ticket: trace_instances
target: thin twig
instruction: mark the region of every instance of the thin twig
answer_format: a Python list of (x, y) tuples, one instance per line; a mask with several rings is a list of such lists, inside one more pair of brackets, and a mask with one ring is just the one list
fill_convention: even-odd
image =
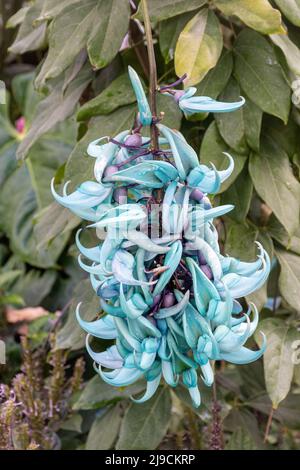
[(272, 406), (269, 414), (267, 423), (265, 431), (264, 439), (264, 443), (266, 443), (269, 435), (273, 419), (274, 411), (274, 407)]
[[(144, 23), (147, 45), (148, 56), (149, 66), (149, 100), (150, 108), (152, 113), (153, 119), (155, 121), (157, 117), (157, 106), (156, 102), (157, 84), (157, 70), (153, 42), (151, 25), (148, 7), (147, 0), (142, 0), (143, 13)], [(151, 123), (151, 140), (152, 148), (155, 152), (159, 149), (158, 140), (158, 133), (157, 128), (155, 122)]]

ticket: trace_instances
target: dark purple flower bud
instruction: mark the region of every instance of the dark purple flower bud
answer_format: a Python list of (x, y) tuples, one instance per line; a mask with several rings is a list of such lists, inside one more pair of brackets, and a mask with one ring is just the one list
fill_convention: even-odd
[(203, 272), (208, 278), (210, 280), (214, 279), (213, 278), (213, 276), (211, 268), (206, 264), (205, 265), (201, 265), (200, 267)]
[(160, 302), (161, 298), (161, 294), (159, 294), (155, 296), (153, 300), (153, 306), (155, 306)]
[(207, 264), (206, 259), (200, 250), (199, 250), (197, 254), (199, 263), (201, 265), (205, 265)]
[(183, 90), (177, 90), (174, 94), (174, 98), (177, 103), (178, 103), (180, 99), (185, 93)]
[(190, 197), (192, 197), (190, 198), (196, 201), (199, 202), (203, 199), (204, 195), (202, 191), (198, 189), (194, 189), (191, 193)]
[(113, 194), (114, 200), (119, 204), (123, 204), (126, 202), (127, 198), (127, 189), (122, 187), (115, 189), (115, 190)]
[(170, 292), (171, 293), (166, 294), (163, 300), (163, 307), (168, 308), (174, 305), (176, 301), (175, 295), (174, 294)]
[(114, 165), (111, 165), (107, 167), (106, 168), (104, 172), (104, 177), (108, 177), (114, 174), (119, 171), (118, 167)]
[(142, 137), (140, 133), (133, 133), (126, 138), (125, 143), (127, 146), (136, 147), (140, 147), (142, 144)]

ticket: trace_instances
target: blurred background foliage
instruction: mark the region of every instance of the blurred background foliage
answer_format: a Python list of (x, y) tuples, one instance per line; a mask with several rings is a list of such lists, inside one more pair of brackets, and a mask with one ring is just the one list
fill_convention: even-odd
[(274, 261), (268, 284), (245, 300), (255, 302), (261, 312), (260, 329), (267, 335), (268, 349), (262, 361), (246, 366), (216, 365), (216, 385), (213, 390), (203, 389), (203, 406), (198, 410), (192, 409), (183, 389), (170, 390), (163, 387), (149, 402), (139, 405), (132, 403), (129, 397), (143, 390), (143, 383), (121, 389), (111, 388), (95, 376), (89, 359), (84, 370), (84, 336), (74, 317), (74, 306), (81, 300), (90, 319), (99, 311), (98, 301), (78, 265), (74, 236), (80, 220), (52, 201), (49, 182), (54, 175), (57, 184), (70, 180), (70, 188), (92, 177), (92, 163), (86, 153), (87, 143), (103, 135), (113, 136), (122, 129), (132, 127), (135, 111), (134, 96), (127, 77), (127, 65), (133, 65), (148, 86), (148, 67), (141, 8), (138, 1), (120, 0), (38, 0), (26, 2), (19, 0), (2, 0), (0, 22), (0, 79), (6, 84), (6, 103), (0, 105), (0, 336), (6, 344), (6, 364), (1, 365), (0, 414), (0, 448), (15, 449), (222, 449), (294, 449), (300, 446), (300, 262), (300, 0), (149, 0), (160, 84), (173, 82), (177, 76), (188, 73), (188, 84), (197, 86), (199, 94), (231, 102), (246, 97), (246, 107), (231, 114), (198, 115), (192, 120), (183, 119), (171, 99), (158, 96), (158, 109), (165, 112), (166, 124), (181, 130), (205, 163), (213, 162), (220, 169), (227, 164), (222, 151), (229, 151), (235, 158), (235, 172), (215, 199), (216, 203), (234, 203), (234, 211), (217, 222), (223, 252), (249, 261), (255, 258), (255, 240), (261, 241)]

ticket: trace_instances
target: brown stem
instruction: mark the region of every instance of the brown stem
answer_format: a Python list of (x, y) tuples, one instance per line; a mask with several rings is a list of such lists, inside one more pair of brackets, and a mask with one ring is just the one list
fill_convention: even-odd
[(269, 435), (273, 419), (274, 411), (273, 405), (270, 411), (266, 427), (265, 432), (264, 438), (264, 442), (266, 443)]
[(158, 140), (158, 132), (155, 121), (157, 117), (157, 106), (156, 102), (157, 84), (157, 70), (154, 49), (153, 42), (151, 25), (148, 7), (147, 0), (142, 0), (143, 13), (144, 23), (147, 45), (148, 56), (149, 66), (149, 103), (153, 118), (153, 121), (151, 125), (151, 140), (152, 148), (154, 152), (159, 149)]

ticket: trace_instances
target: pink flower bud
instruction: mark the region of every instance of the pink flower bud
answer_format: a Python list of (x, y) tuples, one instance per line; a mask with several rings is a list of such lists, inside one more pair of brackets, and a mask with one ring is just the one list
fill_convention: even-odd
[(142, 137), (140, 133), (136, 133), (129, 135), (125, 140), (125, 144), (129, 146), (136, 147), (140, 147), (142, 144)]
[(114, 174), (119, 171), (117, 166), (113, 165), (111, 165), (107, 167), (106, 168), (104, 172), (104, 177), (108, 177)]
[(175, 303), (176, 299), (174, 294), (170, 292), (171, 293), (166, 294), (163, 301), (163, 307), (167, 308), (173, 306)]
[(213, 276), (211, 268), (206, 264), (205, 265), (201, 265), (200, 267), (203, 272), (208, 278), (210, 280), (214, 279), (213, 278)]
[(119, 204), (124, 204), (127, 200), (127, 189), (122, 187), (116, 189), (115, 190), (113, 194), (114, 200)]
[(25, 128), (25, 118), (26, 117), (22, 116), (16, 120), (15, 123), (15, 127), (18, 133), (22, 134), (24, 132)]
[(204, 195), (202, 191), (198, 189), (194, 189), (191, 193), (190, 197), (192, 197), (190, 198), (196, 201), (199, 202), (203, 199)]

